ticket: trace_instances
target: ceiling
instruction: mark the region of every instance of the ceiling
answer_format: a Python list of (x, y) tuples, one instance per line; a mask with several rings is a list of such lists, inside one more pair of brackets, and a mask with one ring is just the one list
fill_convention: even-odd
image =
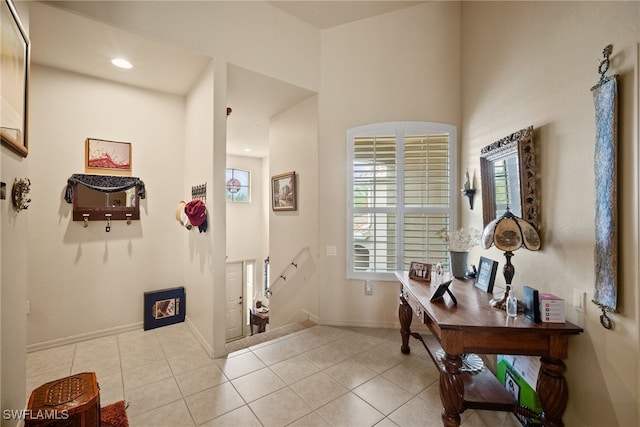
[[(75, 13), (68, 13), (58, 7), (72, 8), (73, 3), (58, 2), (30, 4), (29, 29), (32, 47), (31, 62), (152, 90), (184, 96), (200, 74), (210, 62), (211, 58), (90, 19)], [(268, 156), (268, 131), (270, 118), (313, 95), (311, 91), (229, 64), (227, 96), (228, 104), (233, 110), (227, 121), (228, 154), (258, 157)], [(267, 1), (273, 6), (321, 30), (422, 3), (418, 1), (300, 1)], [(121, 70), (110, 65), (109, 61), (116, 55), (125, 55), (135, 66), (130, 70)]]

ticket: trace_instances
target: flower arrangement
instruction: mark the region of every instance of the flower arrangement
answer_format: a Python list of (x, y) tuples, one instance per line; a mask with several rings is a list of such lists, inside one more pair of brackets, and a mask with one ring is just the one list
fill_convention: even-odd
[(448, 244), (450, 251), (459, 252), (464, 252), (469, 251), (472, 247), (477, 246), (480, 242), (481, 234), (478, 230), (471, 228), (468, 230), (461, 228), (452, 233), (445, 227), (444, 227), (435, 234)]

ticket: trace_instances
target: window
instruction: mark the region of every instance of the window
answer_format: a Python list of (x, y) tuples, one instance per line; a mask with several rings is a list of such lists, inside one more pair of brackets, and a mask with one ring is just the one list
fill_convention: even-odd
[(390, 122), (353, 128), (347, 131), (348, 154), (347, 225), (347, 278), (367, 280), (395, 280), (394, 274), (395, 270), (407, 270), (411, 261), (448, 264), (447, 244), (435, 235), (443, 227), (455, 229), (455, 214), (457, 206), (456, 187), (454, 170), (457, 140), (455, 126), (434, 123), (418, 122)]
[(250, 172), (243, 170), (227, 168), (226, 171), (226, 198), (227, 202), (241, 202), (250, 203)]

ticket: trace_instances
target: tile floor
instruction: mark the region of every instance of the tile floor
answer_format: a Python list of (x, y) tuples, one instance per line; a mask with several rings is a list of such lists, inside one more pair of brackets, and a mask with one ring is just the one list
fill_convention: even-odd
[[(424, 349), (412, 340), (412, 355), (403, 355), (400, 351), (400, 335), (397, 329), (340, 328), (318, 325), (229, 354), (226, 358), (210, 359), (186, 325), (182, 324), (146, 331), (135, 331), (27, 354), (27, 391), (49, 381), (84, 371), (96, 371), (103, 406), (124, 399), (128, 404), (127, 413), (131, 427), (234, 426), (441, 426), (438, 373)], [(462, 417), (464, 427), (519, 426), (510, 414), (467, 410)]]

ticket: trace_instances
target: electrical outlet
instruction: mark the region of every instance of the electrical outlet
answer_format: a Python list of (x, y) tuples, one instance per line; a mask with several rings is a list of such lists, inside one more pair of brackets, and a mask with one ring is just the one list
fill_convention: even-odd
[(371, 282), (367, 280), (366, 282), (365, 280), (365, 295), (369, 296), (373, 295), (373, 288)]
[(586, 292), (576, 289), (574, 289), (574, 293), (573, 296), (574, 300), (573, 303), (575, 308), (577, 312), (581, 313), (585, 313), (586, 307)]

